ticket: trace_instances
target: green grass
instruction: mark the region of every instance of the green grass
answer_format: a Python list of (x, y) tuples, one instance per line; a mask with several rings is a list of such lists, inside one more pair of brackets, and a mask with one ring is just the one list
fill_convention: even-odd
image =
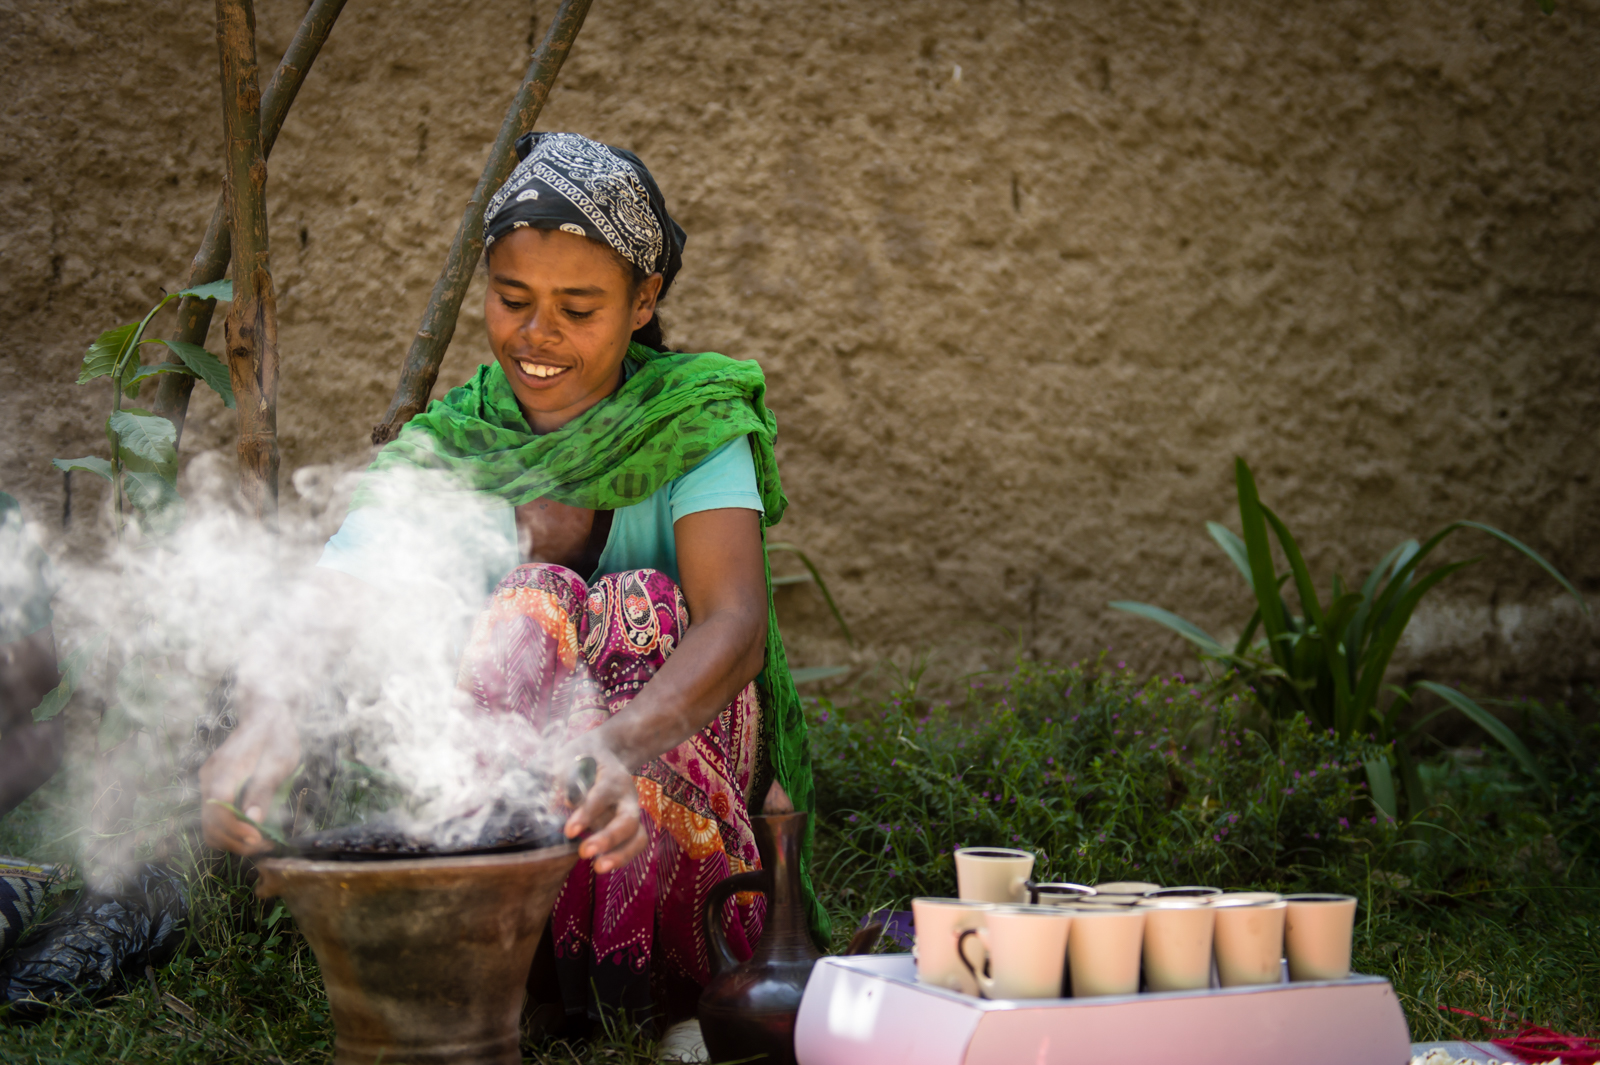
[(811, 708), (822, 821), (818, 876), (841, 942), (863, 914), (880, 905), (904, 909), (912, 896), (954, 894), (953, 848), (964, 845), (1023, 845), (1042, 855), (1035, 877), (1083, 882), (1122, 879), (1289, 891), (1337, 890), (1359, 898), (1355, 968), (1390, 978), (1400, 995), (1415, 1040), (1483, 1037), (1485, 1025), (1438, 1007), (1455, 1007), (1498, 1019), (1515, 1017), (1572, 1033), (1600, 1031), (1600, 779), (1596, 775), (1600, 728), (1580, 729), (1563, 710), (1521, 704), (1522, 731), (1553, 783), (1548, 797), (1500, 747), (1439, 751), (1423, 768), (1431, 803), (1411, 825), (1391, 823), (1369, 801), (1361, 765), (1368, 741), (1343, 742), (1300, 721), (1274, 729), (1246, 688), (1173, 677), (1146, 679), (1104, 660), (1082, 668), (1022, 663), (1010, 674), (978, 678), (960, 700), (930, 702), (910, 682), (880, 702), (855, 706), (820, 699)]
[[(1073, 668), (1022, 662), (1014, 671), (975, 678), (958, 700), (932, 702), (909, 681), (883, 697), (809, 700), (821, 809), (817, 873), (841, 946), (862, 915), (880, 907), (904, 908), (913, 895), (954, 893), (952, 848), (965, 844), (1024, 845), (1042, 854), (1041, 875), (1079, 881), (1120, 878), (1239, 887), (1342, 890), (1359, 896), (1355, 967), (1393, 980), (1416, 1039), (1484, 1037), (1486, 1027), (1441, 1005), (1588, 1034), (1600, 1029), (1600, 794), (1595, 770), (1600, 730), (1580, 728), (1559, 708), (1519, 705), (1520, 729), (1553, 783), (1548, 797), (1499, 748), (1436, 751), (1424, 768), (1431, 804), (1415, 824), (1397, 825), (1375, 814), (1359, 768), (1367, 747), (1298, 725), (1272, 730), (1248, 690), (1172, 677), (1147, 679), (1102, 660)], [(242, 867), (181, 856), (190, 872), (195, 918), (177, 960), (102, 1003), (63, 1006), (38, 1025), (0, 1027), (0, 1062), (324, 1062), (330, 1060), (331, 1025), (314, 958), (276, 902), (255, 900)], [(55, 859), (73, 854), (81, 815), (56, 782), (0, 823), (0, 851)], [(540, 1063), (652, 1062), (653, 1046), (633, 1029), (618, 1025), (590, 1042), (526, 1044), (527, 1060)]]

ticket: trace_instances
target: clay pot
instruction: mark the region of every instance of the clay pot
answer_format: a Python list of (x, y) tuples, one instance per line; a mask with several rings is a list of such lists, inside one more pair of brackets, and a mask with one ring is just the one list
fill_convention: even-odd
[(280, 858), (260, 862), (259, 896), (281, 896), (319, 961), (336, 1031), (335, 1065), (454, 1063), (477, 1065), (519, 1065), (519, 1018), (531, 961), (556, 896), (577, 859), (577, 845), (566, 845), (509, 854), (353, 862)]
[[(757, 816), (751, 819), (762, 866), (760, 870), (733, 875), (715, 886), (707, 900), (705, 916), (714, 976), (699, 998), (698, 1012), (705, 1044), (714, 1061), (757, 1058), (765, 1065), (795, 1065), (794, 1036), (795, 1019), (809, 975), (820, 954), (811, 942), (799, 876), (799, 849), (809, 815), (804, 812)], [(730, 952), (720, 919), (724, 902), (733, 892), (760, 891), (767, 895), (768, 906), (762, 935), (751, 957), (742, 963)]]

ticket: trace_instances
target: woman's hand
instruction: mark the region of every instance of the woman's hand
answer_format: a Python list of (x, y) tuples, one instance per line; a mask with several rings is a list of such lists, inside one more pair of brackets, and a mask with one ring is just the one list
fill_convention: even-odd
[(294, 770), (300, 759), (299, 737), (292, 716), (280, 704), (257, 706), (220, 747), (210, 756), (200, 770), (201, 820), (205, 841), (212, 846), (246, 856), (267, 851), (272, 846), (256, 828), (242, 821), (220, 803), (230, 803), (252, 820), (260, 822), (269, 814), (273, 795)]
[(564, 829), (567, 838), (575, 838), (587, 829), (592, 832), (579, 846), (580, 859), (593, 859), (596, 873), (606, 873), (619, 868), (641, 852), (648, 843), (648, 835), (641, 821), (637, 790), (632, 774), (615, 755), (601, 743), (583, 743), (581, 751), (574, 747), (573, 754), (587, 754), (595, 759), (597, 771), (595, 781), (582, 802), (569, 818)]

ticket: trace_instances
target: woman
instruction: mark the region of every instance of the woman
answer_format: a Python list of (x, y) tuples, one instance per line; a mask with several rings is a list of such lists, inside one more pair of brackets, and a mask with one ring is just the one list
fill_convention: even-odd
[[(521, 162), (485, 209), (486, 325), (496, 361), (414, 419), (380, 455), (320, 564), (326, 580), (384, 582), (379, 549), (398, 533), (375, 488), (383, 475), (412, 469), (448, 473), (488, 506), (471, 512), (497, 583), (462, 659), (460, 685), (485, 712), (522, 714), (539, 727), (560, 726), (576, 753), (593, 755), (600, 766), (595, 785), (564, 826), (569, 838), (589, 832), (552, 916), (553, 942), (565, 1009), (593, 1013), (591, 986), (603, 1003), (674, 1020), (689, 1013), (710, 972), (700, 907), (714, 882), (758, 863), (749, 821), (753, 799), (774, 779), (800, 809), (809, 809), (812, 783), (803, 720), (773, 617), (761, 528), (779, 521), (785, 506), (772, 449), (775, 428), (759, 366), (718, 355), (664, 353), (656, 310), (679, 269), (684, 234), (668, 215), (659, 189), (638, 157), (574, 134), (531, 134), (517, 144)], [(239, 728), (201, 773), (204, 796), (240, 804), (255, 819), (299, 758), (298, 741), (283, 712), (248, 699)], [(267, 849), (261, 835), (218, 803), (203, 805), (207, 841), (244, 854)], [(722, 917), (731, 943), (748, 951), (760, 935), (763, 901), (756, 895), (728, 905)], [(827, 920), (811, 897), (812, 925), (823, 935)]]

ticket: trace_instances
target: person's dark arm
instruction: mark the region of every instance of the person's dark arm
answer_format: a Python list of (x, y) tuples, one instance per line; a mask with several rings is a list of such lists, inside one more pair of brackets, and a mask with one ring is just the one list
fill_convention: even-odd
[(60, 681), (52, 627), (48, 625), (28, 636), (0, 646), (0, 817), (9, 812), (52, 776), (61, 763), (64, 745), (64, 725), (61, 717), (45, 722), (33, 722), (32, 711)]
[(253, 820), (260, 821), (269, 811), (274, 793), (300, 762), (301, 752), (295, 709), (281, 693), (293, 687), (295, 677), (281, 677), (283, 659), (296, 661), (296, 678), (312, 681), (330, 675), (334, 665), (355, 641), (351, 618), (371, 614), (375, 608), (353, 609), (351, 604), (369, 603), (375, 595), (364, 582), (338, 571), (319, 567), (312, 572), (310, 594), (327, 600), (327, 606), (301, 611), (304, 617), (316, 619), (313, 626), (261, 642), (240, 664), (234, 696), (238, 709), (238, 726), (207, 760), (200, 770), (201, 822), (205, 841), (212, 846), (241, 854), (261, 853), (272, 846), (257, 830), (218, 803), (230, 803)]
[(695, 735), (717, 716), (760, 671), (764, 662), (768, 614), (760, 512), (746, 509), (718, 509), (686, 515), (674, 527), (681, 585), (692, 621), (676, 651), (624, 709), (574, 743), (574, 752), (594, 755), (600, 771), (586, 801), (570, 816), (565, 829), (570, 838), (591, 827), (596, 830), (580, 847), (580, 857), (595, 858), (595, 870), (605, 873), (622, 865), (646, 846), (632, 774), (644, 764)]

